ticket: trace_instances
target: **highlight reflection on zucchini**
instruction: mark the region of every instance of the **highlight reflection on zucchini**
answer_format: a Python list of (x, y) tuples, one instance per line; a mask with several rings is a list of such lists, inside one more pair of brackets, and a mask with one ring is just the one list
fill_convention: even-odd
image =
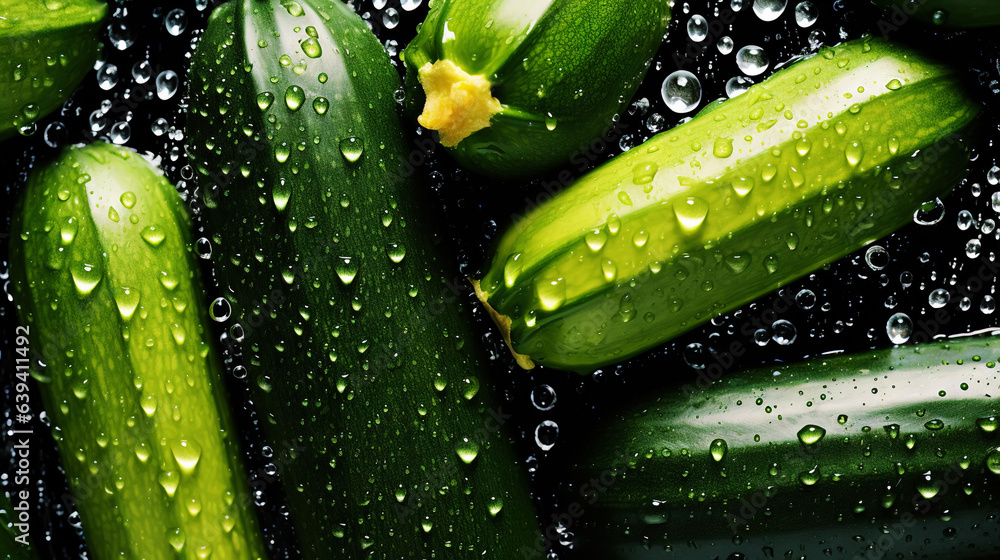
[(945, 194), (965, 175), (969, 157), (966, 142), (980, 107), (965, 95), (957, 72), (883, 40), (863, 39), (820, 50), (818, 55), (788, 67), (734, 99), (711, 105), (690, 122), (658, 135), (596, 169), (512, 226), (501, 239), (490, 268), (478, 285), (479, 298), (487, 303), (523, 367), (543, 365), (583, 372), (632, 356), (758, 297), (907, 224), (923, 202)]
[(464, 167), (494, 177), (524, 177), (568, 162), (570, 155), (609, 129), (614, 115), (622, 110), (631, 100), (663, 38), (671, 14), (672, 0), (437, 0), (402, 56), (407, 68), (407, 94), (410, 105), (424, 105), (419, 121), (422, 126), (438, 131), (440, 141)]
[(704, 389), (687, 392), (671, 388), (608, 419), (580, 445), (570, 476), (572, 493), (563, 503), (580, 500), (587, 512), (571, 530), (578, 536), (576, 545), (588, 558), (641, 560), (662, 558), (670, 550), (684, 558), (831, 558), (835, 560), (866, 558), (997, 558), (1000, 551), (1000, 434), (998, 430), (1000, 337), (962, 339), (841, 356), (729, 374)]
[(73, 494), (91, 556), (97, 560), (198, 560), (243, 560), (263, 558), (263, 547), (222, 386), (222, 365), (209, 341), (208, 320), (183, 201), (161, 172), (132, 150), (103, 143), (66, 148), (55, 162), (33, 169), (14, 217), (10, 267), (19, 316), (31, 332), (31, 348), (41, 350), (46, 367), (32, 363)]

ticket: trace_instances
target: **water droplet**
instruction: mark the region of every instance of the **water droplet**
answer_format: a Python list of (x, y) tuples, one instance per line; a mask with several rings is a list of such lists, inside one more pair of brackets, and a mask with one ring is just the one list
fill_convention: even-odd
[(398, 25), (400, 20), (400, 16), (397, 10), (393, 8), (388, 8), (383, 12), (383, 16), (382, 21), (384, 26), (388, 29), (393, 29)]
[(752, 177), (738, 176), (733, 178), (731, 185), (734, 191), (738, 196), (743, 197), (750, 193), (756, 183)]
[(123, 320), (127, 322), (131, 319), (139, 303), (140, 297), (140, 293), (138, 289), (127, 287), (120, 287), (115, 290), (114, 296), (117, 307)]
[(695, 197), (688, 197), (683, 200), (674, 202), (674, 213), (682, 229), (687, 232), (691, 232), (697, 229), (705, 220), (709, 211), (709, 206), (707, 202), (702, 199)]
[(931, 472), (928, 471), (922, 475), (916, 486), (918, 493), (926, 499), (932, 499), (940, 492), (940, 485), (937, 481), (933, 480)]
[(559, 428), (555, 421), (548, 420), (544, 420), (536, 426), (534, 433), (535, 442), (541, 450), (546, 451), (550, 450), (555, 445), (559, 432)]
[(261, 111), (265, 111), (270, 107), (273, 102), (275, 98), (273, 93), (264, 91), (258, 94), (256, 98), (257, 104)]
[(945, 207), (940, 198), (935, 198), (934, 200), (923, 203), (921, 207), (914, 212), (914, 222), (922, 226), (938, 224), (944, 218), (945, 212)]
[(406, 254), (406, 250), (404, 244), (394, 243), (388, 243), (386, 246), (387, 254), (390, 260), (394, 263), (401, 263)]
[(542, 308), (547, 311), (552, 311), (560, 307), (565, 300), (566, 296), (566, 288), (564, 280), (561, 278), (553, 280), (541, 281), (536, 284), (536, 293)]
[(693, 111), (700, 103), (702, 96), (702, 90), (700, 82), (696, 76), (690, 72), (683, 70), (678, 70), (669, 75), (663, 82), (661, 86), (661, 96), (668, 108), (677, 113), (687, 113)]
[(112, 125), (109, 131), (109, 138), (113, 143), (119, 145), (127, 143), (131, 137), (131, 132), (130, 125), (124, 121), (119, 121)]
[(733, 139), (731, 138), (720, 137), (715, 139), (713, 149), (713, 155), (718, 158), (727, 158), (731, 156), (733, 152)]
[(603, 228), (596, 228), (588, 230), (585, 234), (585, 241), (590, 250), (596, 252), (600, 251), (604, 246), (608, 238), (608, 232)]
[(146, 243), (153, 247), (159, 246), (165, 240), (165, 234), (161, 229), (154, 226), (147, 226), (141, 230), (140, 235)]
[(168, 33), (173, 36), (179, 36), (186, 28), (188, 20), (186, 12), (182, 9), (177, 8), (170, 11), (164, 18), (164, 25)]
[(996, 431), (998, 426), (998, 420), (996, 416), (991, 416), (987, 417), (981, 417), (976, 420), (976, 424), (979, 428), (979, 429), (985, 433), (992, 433)]
[(1000, 475), (1000, 447), (999, 447), (992, 450), (986, 457), (985, 462), (987, 469), (992, 473), (996, 475)]
[(358, 271), (358, 265), (352, 257), (344, 256), (340, 256), (335, 267), (336, 272), (341, 281), (344, 285), (348, 285), (352, 283), (356, 276)]
[(156, 93), (159, 99), (163, 100), (167, 100), (173, 97), (176, 93), (180, 82), (178, 74), (172, 70), (163, 70), (157, 77), (155, 81)]
[(725, 87), (726, 94), (730, 99), (746, 92), (753, 85), (753, 81), (751, 79), (744, 76), (734, 76), (727, 81)]
[(865, 256), (866, 262), (870, 268), (877, 271), (885, 268), (890, 263), (890, 257), (888, 252), (882, 246), (874, 245), (867, 249)]
[(819, 11), (815, 5), (810, 0), (805, 0), (796, 5), (795, 12), (795, 20), (799, 27), (807, 28), (813, 25), (817, 20)]
[(714, 461), (720, 462), (724, 459), (728, 449), (728, 443), (723, 439), (714, 439), (710, 445), (710, 453)]
[(132, 75), (136, 84), (143, 84), (147, 82), (151, 79), (153, 70), (152, 66), (148, 60), (142, 60), (134, 64), (132, 68)]
[(530, 398), (531, 402), (538, 410), (545, 411), (551, 410), (555, 405), (557, 398), (555, 390), (549, 385), (543, 384), (536, 387), (531, 391)]
[(688, 19), (687, 30), (689, 36), (692, 41), (699, 42), (704, 41), (708, 33), (708, 23), (705, 17), (697, 14)]
[(103, 271), (98, 264), (91, 264), (79, 261), (73, 263), (70, 270), (76, 289), (80, 296), (86, 296), (90, 294), (99, 283), (103, 275)]
[(185, 546), (186, 540), (186, 534), (179, 528), (174, 528), (167, 531), (167, 540), (171, 546), (175, 549), (176, 552), (181, 552)]
[(790, 321), (783, 319), (775, 321), (772, 325), (772, 337), (775, 342), (780, 345), (789, 345), (796, 341), (797, 335), (797, 330), (794, 325)]
[(516, 280), (521, 273), (523, 268), (523, 262), (521, 259), (521, 253), (515, 253), (517, 254), (510, 255), (505, 262), (504, 269), (504, 278), (505, 286), (509, 288), (513, 286)]
[(717, 43), (716, 46), (719, 52), (723, 55), (727, 55), (731, 53), (734, 48), (734, 42), (732, 38), (728, 35), (720, 38)]
[(364, 143), (362, 139), (357, 137), (348, 137), (341, 140), (339, 146), (341, 153), (346, 160), (350, 162), (356, 162), (362, 157), (364, 150)]
[(326, 113), (329, 107), (329, 102), (327, 98), (320, 96), (314, 99), (313, 104), (314, 111), (318, 114), (322, 115)]
[(759, 19), (765, 22), (773, 21), (782, 15), (787, 5), (787, 0), (754, 0), (753, 10)]
[(291, 193), (291, 185), (284, 178), (280, 178), (274, 185), (272, 189), (272, 200), (276, 209), (280, 212), (284, 211), (289, 201)]
[(933, 419), (926, 422), (924, 426), (927, 430), (936, 431), (943, 429), (945, 425), (943, 421), (939, 419)]
[(171, 445), (171, 450), (173, 455), (181, 470), (185, 475), (189, 475), (193, 473), (200, 459), (202, 451), (200, 444), (193, 440), (182, 440), (175, 441)]
[(633, 169), (633, 183), (637, 185), (647, 184), (652, 182), (658, 170), (658, 165), (654, 162), (644, 162), (635, 165)]
[(322, 47), (316, 37), (310, 37), (300, 42), (300, 47), (307, 57), (312, 58), (319, 58), (322, 54)]
[(806, 486), (811, 486), (816, 484), (820, 479), (820, 473), (819, 466), (816, 466), (809, 470), (799, 473), (798, 477), (801, 483)]
[(928, 297), (928, 302), (932, 308), (943, 308), (949, 301), (951, 296), (948, 290), (939, 288), (932, 291)]
[(97, 78), (99, 87), (104, 90), (111, 90), (118, 84), (118, 69), (116, 65), (109, 63), (105, 63), (97, 70)]
[(164, 471), (157, 477), (160, 484), (166, 492), (169, 497), (173, 497), (175, 494), (180, 481), (180, 477), (178, 473), (174, 471)]
[(896, 313), (890, 317), (886, 326), (886, 330), (891, 342), (895, 344), (901, 344), (905, 342), (910, 338), (913, 329), (913, 325), (912, 321), (908, 315), (904, 313)]
[(209, 315), (211, 319), (217, 322), (225, 322), (231, 317), (231, 306), (227, 299), (223, 297), (217, 297), (211, 304), (209, 307)]
[(826, 434), (826, 430), (820, 426), (809, 424), (800, 429), (797, 433), (798, 438), (803, 444), (810, 445), (818, 443)]
[(857, 142), (851, 142), (845, 149), (845, 156), (847, 161), (852, 167), (858, 165), (864, 157), (865, 152), (863, 146)]
[(503, 507), (503, 501), (501, 497), (494, 496), (490, 498), (488, 506), (488, 510), (492, 518), (499, 514)]
[(766, 53), (761, 47), (754, 45), (748, 45), (743, 47), (737, 52), (736, 59), (737, 65), (742, 72), (748, 76), (756, 76), (761, 74), (766, 71), (769, 66), (769, 59)]
[(285, 100), (287, 108), (292, 112), (299, 110), (302, 105), (305, 101), (305, 92), (300, 86), (292, 85), (285, 90)]
[(979, 239), (970, 239), (966, 244), (965, 250), (966, 254), (969, 258), (976, 258), (980, 255), (981, 251), (982, 245)]
[(614, 281), (617, 276), (617, 266), (612, 260), (608, 259), (604, 259), (601, 264), (602, 272), (606, 281)]
[(461, 441), (455, 446), (455, 450), (459, 458), (466, 464), (471, 464), (477, 457), (480, 447), (477, 442), (466, 437), (463, 437)]

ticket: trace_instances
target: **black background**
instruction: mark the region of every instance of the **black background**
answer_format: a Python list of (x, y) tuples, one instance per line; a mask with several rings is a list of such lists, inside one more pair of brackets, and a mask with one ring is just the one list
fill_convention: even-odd
[[(905, 42), (966, 72), (973, 93), (985, 103), (983, 134), (975, 148), (969, 176), (944, 201), (945, 217), (934, 226), (911, 224), (877, 243), (889, 253), (882, 269), (867, 264), (864, 249), (637, 358), (584, 376), (539, 368), (527, 373), (517, 368), (471, 295), (468, 302), (492, 361), (491, 384), (512, 416), (513, 436), (531, 481), (544, 526), (560, 509), (559, 488), (573, 441), (586, 437), (594, 425), (634, 398), (694, 382), (735, 343), (743, 350), (724, 374), (759, 365), (799, 359), (826, 352), (890, 347), (885, 324), (893, 313), (906, 312), (916, 324), (937, 310), (928, 305), (929, 292), (942, 287), (951, 293), (942, 334), (962, 334), (997, 325), (1000, 314), (980, 311), (985, 296), (995, 297), (995, 280), (981, 286), (971, 283), (984, 259), (993, 259), (1000, 234), (988, 230), (987, 220), (1000, 221), (1000, 207), (991, 207), (991, 196), (1000, 189), (987, 178), (997, 159), (999, 75), (997, 31), (950, 31), (883, 16), (864, 0), (811, 0), (819, 19), (806, 29), (795, 23), (796, 0), (789, 0), (785, 13), (774, 22), (761, 22), (747, 0), (720, 34), (716, 22), (704, 42), (692, 41), (685, 30), (690, 17), (698, 13), (712, 23), (727, 19), (734, 0), (677, 1), (669, 33), (631, 107), (620, 116), (625, 134), (620, 144), (594, 151), (594, 166), (653, 135), (646, 123), (660, 116), (665, 130), (697, 112), (680, 115), (667, 108), (659, 92), (662, 81), (678, 68), (698, 76), (703, 90), (700, 107), (725, 95), (725, 81), (740, 74), (734, 58), (741, 45), (763, 46), (772, 64), (756, 83), (793, 57), (867, 33)], [(62, 109), (39, 121), (35, 134), (4, 140), (0, 160), (0, 206), (3, 210), (0, 277), (4, 287), (2, 358), (5, 426), (12, 426), (13, 331), (17, 321), (8, 279), (7, 243), (12, 205), (32, 167), (54, 156), (62, 145), (111, 138), (113, 123), (127, 120), (131, 133), (126, 145), (159, 158), (163, 170), (185, 196), (195, 187), (183, 150), (183, 85), (191, 50), (216, 2), (111, 2), (103, 36), (105, 62), (118, 66), (118, 84), (102, 90), (94, 70)], [(462, 171), (439, 150), (419, 168), (429, 206), (454, 259), (447, 264), (454, 276), (479, 276), (486, 268), (494, 239), (528, 206), (545, 197), (542, 185), (560, 172), (528, 182), (497, 182)], [(44, 559), (87, 557), (76, 511), (61, 498), (68, 490), (43, 418), (34, 424), (32, 479), (38, 499), (32, 512), (32, 536)], [(427, 0), (408, 12), (395, 0), (364, 0), (354, 4), (389, 51), (402, 74), (398, 56), (427, 12)], [(280, 484), (269, 484), (259, 498), (261, 520), (273, 558), (298, 558), (281, 498)], [(775, 297), (798, 295), (804, 289), (815, 293), (814, 306), (794, 305), (770, 319), (790, 321), (797, 335), (790, 345), (766, 338), (760, 346), (743, 328), (772, 308)], [(227, 379), (251, 471), (267, 472), (269, 462), (243, 380)], [(181, 76), (182, 88), (166, 101), (155, 95), (156, 74), (169, 68)], [(185, 10), (185, 29), (177, 36), (167, 32), (163, 19), (175, 7)], [(138, 84), (132, 75), (133, 65), (145, 59), (153, 69), (149, 82)], [(531, 401), (547, 394), (546, 385), (557, 395), (555, 405), (543, 411)], [(206, 303), (221, 293), (212, 283), (211, 262), (201, 260), (209, 286)], [(714, 45), (723, 34), (732, 38), (736, 48), (725, 56)], [(975, 238), (983, 244), (980, 257), (969, 258), (965, 244)], [(957, 222), (960, 210), (969, 211), (976, 224), (965, 230)], [(163, 117), (171, 128), (163, 135), (154, 135), (150, 124)], [(542, 421), (554, 421), (559, 431), (543, 430), (536, 437), (536, 428)], [(565, 555), (564, 544), (556, 544), (550, 556)], [(108, 108), (93, 127), (91, 115)], [(2, 438), (9, 457), (11, 442), (5, 431)], [(35, 389), (31, 400), (37, 408), (42, 402)], [(969, 310), (963, 309), (963, 293), (969, 293)], [(536, 438), (554, 446), (544, 452)], [(698, 53), (686, 60), (675, 53)], [(577, 176), (576, 165), (566, 165)]]

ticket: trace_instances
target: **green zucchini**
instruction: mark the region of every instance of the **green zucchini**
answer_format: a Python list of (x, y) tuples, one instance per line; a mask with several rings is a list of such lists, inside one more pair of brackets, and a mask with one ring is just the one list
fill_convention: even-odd
[(0, 140), (9, 137), (19, 130), (31, 131), (34, 122), (60, 106), (73, 92), (93, 66), (100, 52), (99, 32), (107, 9), (106, 3), (95, 0), (62, 0), (55, 2), (45, 2), (41, 0), (0, 0), (0, 85), (5, 96), (0, 103)]
[(872, 0), (874, 4), (886, 11), (886, 17), (877, 23), (878, 31), (887, 34), (897, 30), (912, 20), (916, 20), (923, 23), (952, 28), (971, 28), (1000, 25), (1000, 3), (995, 0)]
[(133, 151), (105, 143), (66, 148), (54, 162), (34, 169), (14, 215), (10, 265), (18, 314), (30, 333), (31, 350), (41, 353), (30, 369), (39, 384), (92, 558), (101, 559), (238, 559), (263, 559), (263, 548), (223, 391), (219, 355), (208, 342), (207, 313), (188, 230), (190, 225), (181, 198), (162, 173)]
[(193, 56), (186, 132), (205, 207), (204, 216), (219, 274), (238, 327), (248, 379), (267, 436), (274, 442), (291, 441), (302, 450), (281, 474), (289, 511), (304, 558), (513, 557), (520, 546), (534, 541), (539, 530), (524, 475), (504, 434), (508, 416), (486, 388), (486, 368), (460, 302), (459, 279), (449, 280), (416, 182), (393, 171), (408, 151), (393, 92), (401, 85), (386, 53), (360, 17), (339, 1), (301, 0), (281, 6), (249, 1), (231, 2), (216, 9)]
[(987, 336), (833, 357), (730, 374), (708, 388), (679, 391), (674, 388), (602, 422), (597, 434), (590, 434), (574, 460), (572, 492), (566, 503), (575, 503), (571, 529), (579, 538), (577, 545), (597, 558), (663, 558), (671, 549), (677, 558), (996, 558), (1000, 550), (1000, 434), (997, 430), (1000, 339)]
[(584, 372), (634, 355), (761, 296), (908, 223), (921, 203), (944, 195), (965, 175), (969, 157), (966, 142), (980, 107), (965, 95), (956, 72), (882, 40), (866, 38), (831, 48), (782, 70), (740, 96), (710, 107), (691, 121), (659, 135), (602, 165), (521, 219), (501, 239), (489, 269), (477, 287), (481, 299), (489, 305), (523, 366), (542, 365)]
[(423, 127), (438, 130), (440, 141), (465, 168), (494, 177), (526, 177), (569, 162), (571, 156), (614, 125), (613, 117), (630, 102), (663, 38), (671, 15), (672, 0), (605, 1), (601, 0), (437, 0), (402, 56), (407, 68), (407, 95), (411, 104), (425, 104), (418, 120)]

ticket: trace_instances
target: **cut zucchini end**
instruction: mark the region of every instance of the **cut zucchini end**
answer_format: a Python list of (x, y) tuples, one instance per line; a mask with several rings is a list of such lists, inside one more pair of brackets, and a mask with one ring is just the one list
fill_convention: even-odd
[(491, 83), (482, 75), (471, 75), (449, 60), (439, 60), (433, 63), (425, 63), (418, 71), (418, 78), (423, 87), (426, 99), (423, 111), (418, 118), (419, 124), (426, 128), (438, 131), (440, 143), (446, 147), (453, 147), (476, 131), (489, 127), (492, 116), (502, 109), (500, 101), (491, 95)]
[(512, 321), (510, 317), (499, 313), (487, 302), (488, 294), (481, 290), (480, 281), (475, 279), (468, 279), (472, 286), (477, 297), (485, 307), (491, 318), (500, 330), (504, 340), (508, 348), (518, 364), (522, 369), (529, 370), (534, 368), (535, 364), (529, 356), (519, 353), (514, 350), (511, 342), (510, 331)]

